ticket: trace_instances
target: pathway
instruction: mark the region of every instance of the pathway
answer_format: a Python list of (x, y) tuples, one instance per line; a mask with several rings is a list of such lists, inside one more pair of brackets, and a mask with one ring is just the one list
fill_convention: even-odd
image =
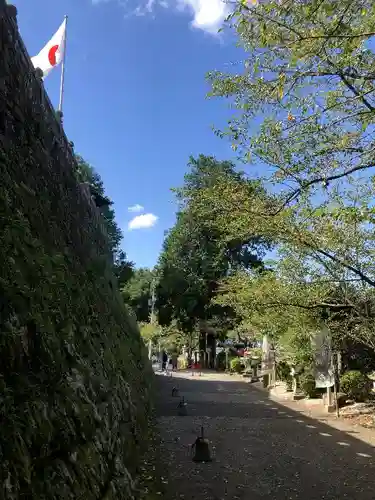
[[(162, 444), (162, 459), (167, 491), (163, 497), (167, 500), (191, 499), (196, 500), (265, 500), (287, 500), (291, 499), (314, 500), (328, 499), (371, 500), (375, 499), (375, 448), (355, 438), (355, 429), (349, 434), (303, 415), (268, 399), (268, 395), (241, 381), (233, 381), (226, 375), (196, 376), (184, 373), (172, 378), (158, 375), (159, 401), (157, 411)], [(195, 464), (191, 457), (191, 446), (198, 435), (202, 424), (212, 444), (213, 463)], [(177, 416), (178, 398), (172, 398), (171, 391), (176, 385), (188, 404), (188, 416)]]

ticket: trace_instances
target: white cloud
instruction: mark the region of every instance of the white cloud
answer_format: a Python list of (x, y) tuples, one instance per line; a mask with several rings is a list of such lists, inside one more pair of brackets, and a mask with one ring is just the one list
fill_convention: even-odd
[(178, 7), (185, 9), (189, 9), (192, 13), (194, 17), (192, 23), (194, 27), (211, 32), (217, 32), (228, 13), (228, 5), (222, 0), (178, 0)]
[(182, 12), (189, 12), (193, 18), (192, 23), (193, 27), (204, 30), (211, 33), (216, 33), (222, 24), (229, 11), (229, 7), (224, 0), (132, 0), (127, 1), (125, 0), (92, 0), (92, 4), (106, 3), (110, 1), (115, 1), (121, 6), (131, 10), (132, 14), (137, 16), (150, 14), (154, 14), (157, 8), (172, 9)]
[(151, 213), (146, 213), (148, 214), (144, 214), (136, 216), (128, 223), (128, 230), (133, 230), (137, 229), (150, 228), (154, 226), (157, 222), (159, 218), (155, 215)]
[(152, 14), (155, 6), (155, 0), (148, 0), (145, 2), (140, 2), (138, 6), (134, 9), (133, 14), (137, 16), (143, 16), (148, 14)]
[(138, 213), (144, 211), (144, 207), (143, 206), (139, 204), (135, 204), (135, 205), (128, 207), (128, 212), (134, 213)]

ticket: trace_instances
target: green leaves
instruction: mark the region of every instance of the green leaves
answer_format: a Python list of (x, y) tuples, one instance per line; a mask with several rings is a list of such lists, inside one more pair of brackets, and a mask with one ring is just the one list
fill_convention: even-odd
[[(375, 332), (372, 327), (375, 280), (373, 257), (375, 253), (373, 202), (375, 193), (370, 171), (375, 167), (375, 53), (366, 46), (368, 40), (375, 35), (375, 8), (371, 0), (342, 2), (313, 0), (308, 2), (261, 2), (255, 7), (240, 1), (233, 15), (233, 27), (246, 57), (235, 74), (209, 73), (208, 78), (212, 88), (211, 96), (227, 98), (235, 110), (226, 127), (216, 133), (227, 137), (239, 158), (256, 168), (256, 177), (269, 187), (269, 193), (248, 192), (244, 184), (233, 179), (221, 178), (214, 188), (205, 187), (194, 200), (194, 210), (209, 217), (226, 242), (236, 238), (242, 241), (255, 236), (260, 240), (273, 242), (277, 249), (272, 277), (229, 276), (223, 283), (222, 295), (215, 297), (221, 305), (231, 305), (246, 322), (289, 338), (298, 345), (298, 338), (290, 334), (301, 324), (313, 326), (319, 319), (319, 304), (330, 300), (332, 310), (340, 303), (343, 311), (332, 313), (331, 328), (341, 335), (350, 336), (375, 348)], [(269, 310), (271, 294), (277, 304)], [(289, 305), (281, 301), (289, 297)]]
[[(257, 167), (265, 178), (275, 184), (287, 182), (296, 187), (304, 181), (306, 191), (313, 193), (317, 188), (317, 178), (339, 176), (332, 182), (336, 183), (345, 178), (351, 170), (371, 168), (375, 163), (373, 128), (375, 116), (374, 80), (375, 54), (364, 48), (364, 41), (371, 37), (375, 28), (375, 12), (371, 1), (346, 1), (338, 3), (333, 0), (324, 2), (318, 0), (310, 2), (265, 2), (253, 7), (240, 2), (234, 14), (234, 26), (242, 46), (248, 54), (242, 64), (243, 70), (234, 74), (209, 73), (208, 78), (212, 87), (212, 95), (229, 98), (236, 111), (225, 133), (238, 155), (247, 162), (250, 152), (259, 159)], [(276, 169), (284, 174), (277, 177), (271, 173)]]
[(121, 231), (115, 219), (115, 213), (111, 206), (113, 203), (105, 194), (104, 186), (100, 176), (91, 165), (88, 164), (80, 155), (76, 155), (77, 170), (75, 173), (77, 179), (80, 183), (84, 182), (90, 184), (91, 192), (103, 218), (103, 222), (108, 233), (110, 250), (113, 255), (120, 251), (119, 246), (123, 236)]
[(259, 183), (247, 181), (243, 174), (236, 171), (232, 163), (218, 161), (214, 158), (201, 155), (196, 159), (190, 158), (190, 171), (185, 177), (184, 185), (176, 191), (181, 208), (175, 225), (168, 234), (159, 260), (158, 271), (159, 280), (158, 295), (159, 321), (164, 324), (176, 319), (182, 328), (191, 331), (198, 320), (211, 320), (214, 316), (219, 324), (220, 314), (227, 315), (229, 311), (212, 310), (211, 301), (216, 292), (218, 281), (236, 267), (248, 267), (261, 265), (262, 248), (263, 242), (255, 237), (248, 236), (244, 241), (239, 234), (229, 239), (220, 219), (220, 190), (238, 184), (244, 187), (247, 193), (261, 189)]
[(126, 304), (128, 304), (133, 310), (139, 322), (147, 322), (149, 319), (151, 311), (151, 306), (150, 302), (151, 298), (153, 280), (156, 278), (152, 270), (145, 268), (138, 268), (140, 269), (135, 269), (130, 277), (124, 284), (121, 290), (122, 296)]

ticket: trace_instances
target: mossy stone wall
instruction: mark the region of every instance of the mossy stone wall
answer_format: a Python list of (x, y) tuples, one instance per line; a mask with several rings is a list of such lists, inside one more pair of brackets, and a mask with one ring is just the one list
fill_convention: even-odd
[(138, 475), (143, 452), (147, 446), (152, 376), (137, 327), (125, 310), (114, 281), (106, 236), (95, 208), (75, 180), (73, 152), (25, 49), (17, 28), (16, 9), (0, 1), (0, 499), (47, 499), (118, 500), (136, 497)]

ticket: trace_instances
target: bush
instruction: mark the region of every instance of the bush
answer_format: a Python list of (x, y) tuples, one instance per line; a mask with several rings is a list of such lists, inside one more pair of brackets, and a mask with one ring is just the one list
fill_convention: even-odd
[(182, 370), (186, 370), (188, 367), (188, 362), (186, 358), (181, 356), (178, 359), (178, 369)]
[(313, 374), (310, 372), (306, 372), (302, 373), (299, 379), (300, 388), (308, 398), (315, 398), (319, 396), (320, 394), (319, 390), (317, 390), (315, 382), (315, 378)]
[(354, 371), (349, 371), (343, 374), (340, 379), (340, 385), (341, 391), (345, 393), (349, 398), (354, 400), (358, 402), (365, 401), (370, 395), (372, 386), (371, 381), (366, 374), (353, 370)]
[(283, 361), (281, 361), (277, 363), (276, 368), (276, 373), (277, 379), (281, 381), (286, 383), (287, 389), (287, 391), (292, 391), (293, 383), (293, 378), (290, 372), (292, 370), (291, 369), (287, 362)]
[(240, 373), (244, 370), (244, 367), (240, 358), (236, 357), (237, 358), (232, 358), (230, 362), (230, 370), (231, 372)]
[(277, 362), (276, 371), (278, 379), (284, 382), (289, 382), (292, 378), (290, 372), (291, 370), (289, 365), (284, 361), (280, 361), (278, 364)]

